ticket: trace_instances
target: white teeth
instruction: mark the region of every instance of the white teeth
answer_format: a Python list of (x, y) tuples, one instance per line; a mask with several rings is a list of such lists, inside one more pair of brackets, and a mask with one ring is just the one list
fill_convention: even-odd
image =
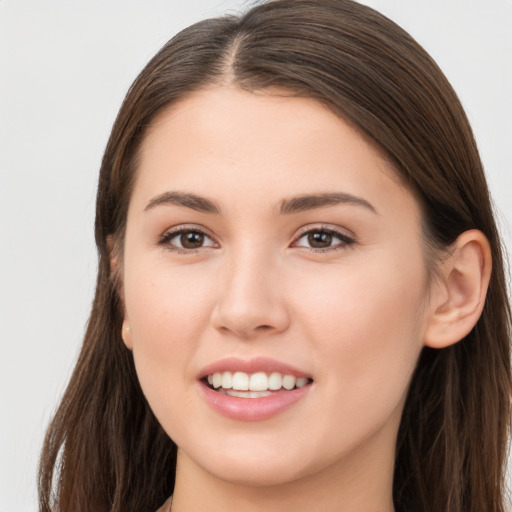
[[(290, 390), (306, 386), (311, 380), (303, 376), (298, 378), (292, 375), (284, 375), (278, 372), (273, 372), (269, 374), (262, 372), (257, 372), (253, 374), (248, 374), (244, 372), (227, 372), (218, 372), (207, 376), (207, 380), (210, 386), (216, 389), (242, 391), (242, 396), (246, 396), (251, 395), (251, 397), (268, 396), (257, 394), (261, 392), (276, 391), (281, 389)], [(229, 393), (225, 393), (234, 396), (241, 396), (241, 394)]]
[(223, 371), (221, 384), (222, 388), (227, 389), (231, 388), (233, 384), (233, 376), (231, 372), (224, 372)]
[(222, 374), (220, 373), (214, 373), (212, 378), (213, 382), (212, 383), (214, 388), (218, 388), (221, 386), (222, 382)]
[(294, 388), (295, 387), (296, 379), (294, 376), (289, 375), (285, 375), (282, 380), (282, 384), (285, 389), (290, 390)]
[(232, 387), (234, 390), (245, 391), (249, 390), (249, 376), (247, 373), (241, 372), (235, 372), (233, 376), (232, 383)]
[(272, 390), (277, 390), (281, 389), (282, 385), (282, 376), (281, 374), (277, 372), (272, 372), (274, 373), (271, 373), (268, 381), (269, 383), (269, 389)]
[(263, 391), (268, 389), (268, 378), (265, 372), (258, 372), (250, 376), (249, 385), (249, 390), (254, 391)]
[(308, 382), (308, 379), (306, 378), (297, 378), (296, 381), (295, 385), (297, 388), (301, 388), (305, 386)]
[(237, 391), (232, 389), (226, 390), (222, 389), (221, 393), (231, 396), (245, 398), (258, 398), (268, 396), (272, 394), (269, 390), (263, 391)]

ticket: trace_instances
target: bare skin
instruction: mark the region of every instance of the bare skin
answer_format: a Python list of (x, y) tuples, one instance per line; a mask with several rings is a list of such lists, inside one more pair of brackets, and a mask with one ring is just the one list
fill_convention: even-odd
[[(491, 268), (486, 239), (477, 232), (467, 232), (440, 270), (440, 278), (429, 288), (418, 204), (376, 149), (341, 119), (311, 100), (244, 91), (226, 86), (200, 91), (174, 105), (157, 119), (145, 140), (129, 209), (125, 243), (121, 268), (125, 316), (123, 338), (133, 354), (142, 388), (158, 420), (179, 448), (173, 510), (300, 512), (393, 512), (392, 483), (395, 441), (407, 390), (419, 353), (424, 345), (440, 347), (459, 341), (479, 317)], [(205, 366), (232, 354), (245, 361), (262, 356), (294, 366), (313, 380), (300, 400), (272, 417), (259, 421), (243, 421), (220, 414), (205, 401), (198, 377)], [(208, 200), (208, 211), (183, 199), (189, 193)], [(299, 202), (292, 198), (324, 195), (324, 205)], [(337, 193), (336, 200), (325, 201), (325, 194)]]

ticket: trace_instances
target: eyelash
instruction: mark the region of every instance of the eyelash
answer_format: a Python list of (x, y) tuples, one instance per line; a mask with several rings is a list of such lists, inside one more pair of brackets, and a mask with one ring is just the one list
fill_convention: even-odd
[[(316, 233), (326, 234), (331, 236), (340, 240), (339, 244), (325, 248), (318, 248), (299, 246), (303, 249), (313, 253), (322, 253), (340, 250), (354, 244), (355, 240), (344, 233), (330, 227), (322, 226), (316, 228), (310, 228), (304, 231), (295, 239), (294, 244), (309, 234)], [(164, 246), (169, 250), (181, 254), (193, 254), (204, 248), (210, 246), (205, 246), (192, 249), (187, 249), (170, 244), (172, 240), (184, 234), (191, 233), (199, 234), (212, 240), (208, 233), (197, 227), (192, 228), (183, 228), (173, 229), (164, 233), (159, 240), (158, 245)]]
[(309, 228), (300, 233), (300, 234), (293, 243), (295, 244), (307, 235), (314, 233), (326, 234), (331, 236), (340, 240), (340, 242), (332, 246), (325, 248), (316, 248), (299, 246), (313, 253), (321, 253), (335, 251), (343, 249), (355, 243), (355, 239), (340, 231), (330, 227), (325, 226), (321, 226), (316, 228)]
[(198, 250), (205, 248), (201, 247), (194, 249), (187, 249), (174, 246), (170, 243), (173, 239), (178, 237), (181, 235), (189, 233), (197, 233), (205, 237), (212, 238), (204, 231), (196, 227), (192, 228), (183, 228), (173, 229), (166, 232), (160, 237), (158, 244), (165, 247), (169, 250), (181, 254), (192, 254), (198, 252)]

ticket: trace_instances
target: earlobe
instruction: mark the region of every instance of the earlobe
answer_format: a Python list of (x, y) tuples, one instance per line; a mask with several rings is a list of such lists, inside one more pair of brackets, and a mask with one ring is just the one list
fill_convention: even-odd
[(461, 234), (453, 245), (450, 256), (440, 264), (439, 276), (433, 286), (429, 308), (428, 323), (425, 330), (424, 341), (425, 345), (434, 348), (444, 348), (454, 344), (463, 339), (473, 328), (481, 315), (484, 305), (490, 278), (492, 265), (490, 247), (487, 239), (481, 231), (475, 230), (470, 230)]
[(119, 246), (117, 242), (111, 234), (107, 238), (107, 245), (109, 257), (111, 279), (116, 289), (119, 299), (124, 317), (124, 318), (121, 330), (121, 337), (126, 347), (130, 350), (133, 348), (131, 332), (128, 321), (126, 317), (126, 312), (124, 302), (122, 280), (120, 275)]
[(121, 336), (125, 345), (129, 350), (133, 350), (132, 335), (131, 330), (126, 319), (123, 322)]

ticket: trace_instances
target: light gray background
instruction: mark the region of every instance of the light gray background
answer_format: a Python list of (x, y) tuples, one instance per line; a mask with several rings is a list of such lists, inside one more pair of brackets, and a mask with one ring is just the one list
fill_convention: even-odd
[[(47, 422), (65, 386), (79, 348), (94, 289), (96, 258), (93, 235), (95, 189), (100, 160), (111, 126), (125, 92), (144, 64), (175, 32), (197, 20), (249, 5), (241, 0), (109, 0), (0, 0), (0, 512), (36, 511), (35, 477), (38, 454)], [(438, 61), (459, 94), (473, 124), (497, 208), (506, 244), (511, 247), (512, 202), (512, 0), (365, 0), (407, 29)]]

